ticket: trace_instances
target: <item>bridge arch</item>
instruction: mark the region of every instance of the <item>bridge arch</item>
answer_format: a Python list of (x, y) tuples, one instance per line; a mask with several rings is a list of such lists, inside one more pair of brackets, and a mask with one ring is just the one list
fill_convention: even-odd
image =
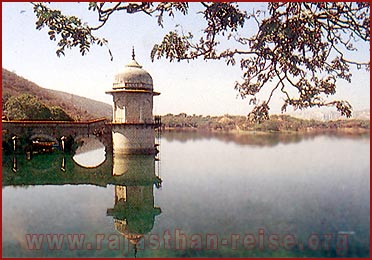
[[(61, 139), (64, 135), (68, 139), (78, 139), (82, 136), (88, 137), (93, 136), (97, 137), (100, 142), (106, 147), (106, 151), (109, 151), (112, 147), (111, 124), (106, 124), (106, 119), (105, 118), (88, 121), (12, 121), (2, 121), (3, 138), (3, 142), (7, 143), (9, 147), (12, 146), (13, 140), (12, 141), (13, 136), (25, 142), (24, 140), (30, 140), (30, 137), (34, 139), (43, 138), (55, 142), (61, 147)], [(21, 143), (17, 142), (18, 148)]]
[(56, 143), (58, 145), (60, 144), (58, 139), (55, 137), (51, 136), (47, 134), (35, 134), (31, 136), (30, 139), (32, 141), (39, 139), (41, 139), (47, 141), (52, 141)]
[(80, 167), (89, 168), (94, 168), (98, 167), (104, 163), (107, 159), (107, 147), (102, 141), (99, 137), (93, 135), (88, 137), (85, 135), (80, 135), (75, 137), (74, 141), (78, 146), (72, 158), (75, 164), (79, 165)]

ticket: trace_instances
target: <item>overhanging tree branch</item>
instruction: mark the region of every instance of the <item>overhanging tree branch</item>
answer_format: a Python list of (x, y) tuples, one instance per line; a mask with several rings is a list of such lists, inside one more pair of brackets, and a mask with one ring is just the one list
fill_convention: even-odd
[[(207, 26), (202, 30), (203, 34), (196, 42), (191, 32), (179, 34), (176, 30), (166, 33), (161, 43), (155, 44), (151, 52), (152, 61), (164, 57), (171, 61), (193, 60), (199, 58), (207, 60), (216, 60), (225, 59), (226, 64), (236, 65), (236, 59), (240, 58), (240, 65), (243, 75), (243, 81), (235, 83), (235, 88), (243, 98), (250, 96), (254, 103), (264, 84), (272, 87), (268, 100), (253, 109), (249, 117), (259, 122), (268, 117), (269, 104), (275, 92), (279, 90), (285, 95), (283, 110), (289, 105), (297, 109), (303, 109), (315, 106), (335, 106), (344, 116), (351, 116), (351, 105), (345, 101), (327, 101), (323, 98), (335, 93), (338, 80), (351, 81), (350, 66), (364, 67), (369, 71), (370, 61), (352, 59), (349, 55), (357, 50), (353, 43), (358, 41), (370, 43), (370, 2), (321, 2), (317, 3), (289, 2), (284, 3), (276, 2), (268, 3), (267, 11), (259, 10), (249, 13), (240, 9), (236, 3), (224, 3), (202, 2), (197, 13), (202, 14)], [(177, 13), (188, 14), (189, 7), (187, 3), (169, 2), (153, 3), (147, 2), (129, 3), (121, 2), (109, 4), (91, 2), (88, 9), (97, 13), (99, 24), (92, 27), (85, 25), (78, 17), (62, 15), (60, 11), (51, 9), (44, 3), (34, 3), (34, 11), (37, 17), (36, 28), (48, 27), (51, 40), (58, 40), (57, 55), (63, 55), (66, 48), (78, 47), (84, 56), (93, 44), (106, 45), (108, 40), (95, 37), (93, 33), (105, 25), (113, 13), (124, 11), (128, 14), (143, 13), (156, 17), (159, 26), (163, 26), (163, 15), (173, 16)], [(258, 30), (251, 36), (242, 36), (250, 29), (245, 26), (250, 19), (258, 25)], [(221, 48), (221, 39), (240, 44), (244, 48)], [(295, 90), (298, 96), (290, 97), (290, 89)], [(278, 83), (275, 85), (270, 84), (271, 80)]]

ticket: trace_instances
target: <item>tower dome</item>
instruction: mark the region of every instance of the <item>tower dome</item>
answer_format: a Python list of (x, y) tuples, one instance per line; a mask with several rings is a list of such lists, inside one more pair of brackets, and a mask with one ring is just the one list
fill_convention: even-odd
[(151, 75), (147, 71), (142, 68), (135, 59), (134, 48), (132, 54), (132, 59), (124, 68), (124, 70), (116, 75), (114, 80), (113, 87), (114, 90), (118, 89), (149, 90), (153, 90), (153, 81)]
[[(155, 133), (154, 129), (160, 124), (160, 117), (153, 117), (153, 97), (161, 94), (153, 90), (153, 80), (149, 73), (143, 69), (137, 62), (133, 50), (132, 59), (125, 67), (123, 71), (115, 76), (113, 85), (111, 90), (105, 92), (113, 96), (112, 136), (113, 148), (114, 153), (119, 154), (153, 154), (157, 153), (155, 145)], [(126, 171), (122, 164), (118, 164), (117, 173), (124, 174)]]

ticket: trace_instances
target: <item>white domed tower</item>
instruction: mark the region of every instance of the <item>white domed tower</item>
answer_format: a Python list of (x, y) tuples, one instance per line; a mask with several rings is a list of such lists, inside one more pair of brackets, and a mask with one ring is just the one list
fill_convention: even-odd
[(115, 76), (112, 90), (105, 92), (113, 96), (113, 119), (112, 126), (113, 152), (116, 154), (155, 154), (155, 133), (154, 129), (156, 125), (153, 116), (153, 97), (161, 94), (153, 91), (153, 81), (151, 75), (140, 66), (135, 59), (134, 49), (133, 48), (132, 59), (125, 67), (124, 70)]

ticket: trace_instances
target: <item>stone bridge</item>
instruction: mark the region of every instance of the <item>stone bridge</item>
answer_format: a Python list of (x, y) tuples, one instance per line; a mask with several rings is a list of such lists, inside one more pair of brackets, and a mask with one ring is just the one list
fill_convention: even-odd
[(82, 137), (96, 136), (104, 145), (108, 149), (112, 149), (112, 141), (111, 124), (104, 118), (88, 121), (8, 121), (2, 120), (2, 132), (3, 142), (11, 142), (14, 136), (31, 140), (39, 138), (46, 140), (55, 141), (59, 146), (62, 136), (66, 137), (71, 136), (76, 141)]

